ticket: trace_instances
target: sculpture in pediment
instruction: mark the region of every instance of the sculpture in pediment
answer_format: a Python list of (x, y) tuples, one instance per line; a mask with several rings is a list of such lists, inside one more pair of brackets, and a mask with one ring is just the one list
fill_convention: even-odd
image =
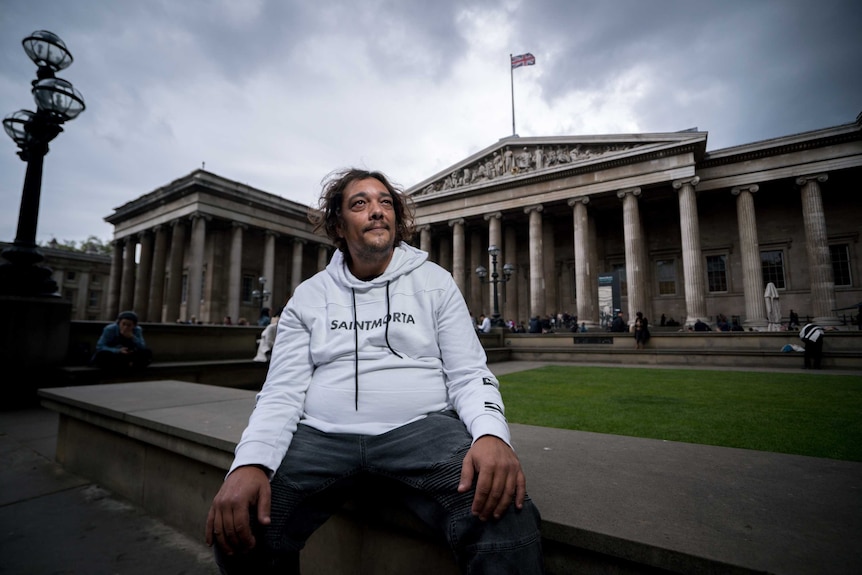
[(517, 175), (557, 168), (579, 162), (595, 159), (607, 154), (628, 150), (637, 146), (629, 143), (597, 144), (573, 143), (550, 146), (536, 145), (524, 146), (519, 150), (513, 150), (510, 144), (483, 157), (455, 169), (444, 177), (426, 186), (416, 194), (423, 195), (475, 185)]

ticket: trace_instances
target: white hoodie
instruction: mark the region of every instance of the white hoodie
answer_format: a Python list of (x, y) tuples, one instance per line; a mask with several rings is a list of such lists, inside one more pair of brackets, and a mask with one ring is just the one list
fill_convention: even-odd
[(491, 434), (511, 444), (498, 382), (486, 366), (486, 355), (478, 340), (465, 303), (449, 272), (427, 260), (427, 254), (404, 243), (398, 245), (384, 274), (368, 282), (359, 280), (348, 271), (342, 252), (336, 251), (326, 269), (299, 285), (281, 315), (269, 371), (246, 430), (236, 448), (232, 470), (242, 465), (259, 464), (273, 472), (279, 467), (299, 422), (325, 432), (379, 435), (439, 411), (454, 408), (474, 439)]

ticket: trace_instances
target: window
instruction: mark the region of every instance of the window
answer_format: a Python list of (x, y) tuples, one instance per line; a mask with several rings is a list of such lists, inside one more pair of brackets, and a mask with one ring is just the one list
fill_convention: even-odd
[(66, 281), (74, 281), (76, 278), (76, 272), (74, 271), (67, 271), (65, 275), (66, 275)]
[(89, 290), (88, 295), (88, 307), (95, 308), (99, 307), (100, 299), (100, 292), (95, 290)]
[(65, 300), (74, 303), (76, 299), (76, 294), (75, 290), (69, 289), (65, 289), (63, 292)]
[(252, 303), (252, 297), (254, 277), (250, 275), (243, 275), (241, 281), (241, 299), (243, 303)]
[(676, 268), (674, 259), (656, 260), (656, 274), (658, 285), (658, 295), (676, 295)]
[(720, 255), (706, 256), (707, 270), (708, 292), (727, 292), (728, 288), (726, 262), (726, 255)]
[(785, 289), (785, 276), (783, 250), (769, 250), (761, 252), (761, 260), (762, 272), (764, 287), (770, 282), (773, 282), (777, 289)]
[(851, 274), (849, 244), (838, 244), (836, 245), (830, 245), (830, 255), (833, 269), (834, 283), (835, 286), (852, 286), (852, 278)]

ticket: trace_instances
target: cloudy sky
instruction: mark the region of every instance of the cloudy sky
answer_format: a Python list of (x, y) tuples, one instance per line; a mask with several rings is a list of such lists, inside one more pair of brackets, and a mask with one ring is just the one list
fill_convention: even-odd
[[(862, 108), (862, 4), (857, 0), (593, 0), (0, 0), (0, 116), (34, 106), (28, 90), (36, 69), (22, 50), (20, 40), (37, 29), (51, 30), (65, 41), (76, 61), (57, 76), (70, 80), (86, 99), (87, 109), (52, 144), (45, 165), (37, 240), (82, 241), (91, 235), (110, 240), (113, 228), (102, 220), (116, 207), (203, 166), (214, 173), (305, 204), (315, 202), (321, 179), (334, 168), (358, 166), (382, 170), (407, 188), (512, 133), (509, 54), (533, 53), (537, 65), (514, 70), (516, 129), (520, 136), (671, 132), (695, 127), (708, 132), (708, 151), (855, 121)], [(18, 159), (14, 142), (4, 136), (0, 149), (0, 241), (14, 240), (26, 164)]]

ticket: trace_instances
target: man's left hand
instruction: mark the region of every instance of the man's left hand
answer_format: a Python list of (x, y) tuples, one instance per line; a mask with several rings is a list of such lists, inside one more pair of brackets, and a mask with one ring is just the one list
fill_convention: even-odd
[(484, 522), (490, 517), (499, 519), (508, 508), (513, 500), (517, 509), (522, 509), (526, 491), (526, 481), (519, 460), (511, 447), (498, 437), (487, 435), (476, 440), (466, 455), (463, 461), (458, 493), (466, 493), (472, 486), (475, 477), (476, 483), (472, 512)]

